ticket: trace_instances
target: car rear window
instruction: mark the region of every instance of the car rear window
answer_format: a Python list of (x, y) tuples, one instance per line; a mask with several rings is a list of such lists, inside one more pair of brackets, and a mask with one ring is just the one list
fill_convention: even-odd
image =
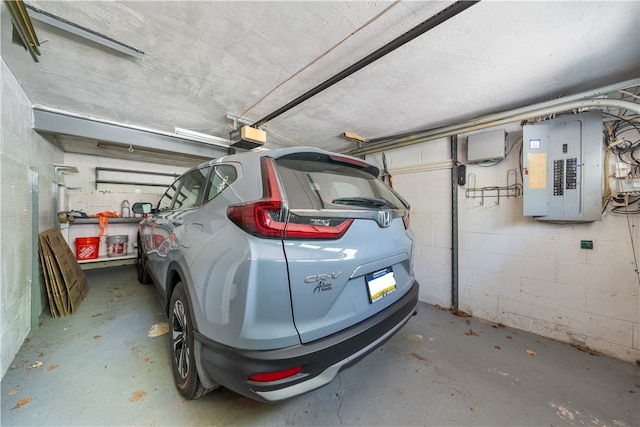
[(405, 205), (395, 193), (376, 177), (363, 168), (321, 154), (313, 156), (294, 154), (276, 159), (279, 174), (282, 180), (290, 209), (405, 209)]

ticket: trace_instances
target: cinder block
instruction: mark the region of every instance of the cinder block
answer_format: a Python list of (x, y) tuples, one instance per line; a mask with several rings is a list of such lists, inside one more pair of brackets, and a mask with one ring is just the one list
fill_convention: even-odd
[(517, 256), (522, 254), (522, 236), (515, 236), (498, 234), (482, 233), (477, 233), (473, 235), (473, 250), (476, 252), (483, 252), (508, 255), (515, 255)]
[(577, 311), (584, 311), (587, 307), (587, 292), (584, 288), (545, 281), (529, 279), (523, 279), (522, 284), (522, 298), (532, 304), (543, 306), (549, 306), (556, 307), (560, 309), (564, 308)]
[[(632, 270), (635, 269), (634, 253), (631, 242), (620, 242), (604, 240), (595, 240), (593, 250), (586, 251), (580, 250), (586, 255), (588, 264), (601, 265), (611, 267), (617, 267), (622, 269), (627, 268)], [(575, 247), (578, 247), (577, 240)]]
[(467, 251), (472, 252), (473, 246), (473, 233), (468, 232), (464, 232), (459, 230), (458, 237), (458, 241), (459, 249), (462, 251)]
[(481, 252), (474, 252), (466, 250), (461, 250), (459, 253), (459, 264), (471, 270), (477, 270), (486, 272), (499, 273), (499, 266), (501, 255)]
[(565, 307), (542, 305), (525, 298), (516, 299), (500, 295), (500, 308), (503, 313), (509, 313), (509, 318), (515, 322), (520, 318), (520, 327), (531, 332), (550, 337), (581, 335), (592, 339), (615, 344), (631, 349), (633, 338), (633, 329), (634, 323), (605, 317), (596, 314), (588, 313), (584, 310), (575, 310)]
[(622, 269), (599, 265), (559, 262), (558, 265), (558, 282), (566, 284), (584, 287), (584, 288), (631, 295), (637, 294), (638, 290), (635, 274), (631, 269)]
[(459, 288), (459, 307), (463, 310), (468, 312), (474, 316), (484, 319), (494, 321), (498, 321), (499, 317), (498, 302), (498, 294), (485, 290), (473, 287), (463, 286)]
[(441, 230), (443, 229), (436, 229), (432, 231), (433, 239), (433, 245), (436, 247), (448, 249), (449, 257), (451, 257), (451, 230), (449, 229)]
[(592, 289), (586, 289), (586, 308), (589, 313), (593, 313), (608, 318), (632, 322), (640, 325), (640, 295), (631, 295), (609, 292), (604, 292), (600, 290)]
[(504, 275), (476, 270), (472, 272), (473, 277), (470, 287), (481, 289), (485, 291), (493, 292), (502, 295), (509, 295), (515, 297), (519, 297), (521, 294), (521, 277)]
[(460, 265), (458, 270), (459, 286), (471, 286), (473, 282), (473, 269), (464, 267), (464, 265)]
[(556, 282), (557, 272), (557, 262), (553, 259), (545, 258), (541, 259), (537, 258), (528, 258), (516, 256), (501, 255), (499, 261), (499, 267), (498, 272), (502, 274), (517, 276), (524, 278), (551, 282)]

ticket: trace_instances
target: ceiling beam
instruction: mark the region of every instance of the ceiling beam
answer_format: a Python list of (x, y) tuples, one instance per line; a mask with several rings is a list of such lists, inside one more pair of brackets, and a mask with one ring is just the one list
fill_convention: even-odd
[(480, 1), (481, 0), (460, 0), (450, 5), (421, 23), (345, 69), (273, 112), (255, 122), (252, 126), (257, 128), (261, 126), (337, 83), (411, 41), (457, 15)]
[(62, 111), (34, 105), (32, 109), (33, 115), (33, 129), (39, 133), (58, 134), (68, 135), (101, 141), (106, 141), (127, 146), (134, 145), (138, 147), (199, 157), (214, 158), (229, 154), (228, 148), (188, 139), (164, 132), (134, 127)]

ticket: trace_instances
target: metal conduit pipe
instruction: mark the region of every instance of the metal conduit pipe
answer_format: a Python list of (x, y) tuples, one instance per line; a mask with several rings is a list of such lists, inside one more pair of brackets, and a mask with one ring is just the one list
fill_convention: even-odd
[(407, 43), (428, 31), (445, 22), (470, 7), (479, 2), (481, 0), (464, 0), (452, 4), (390, 42), (345, 69), (282, 107), (255, 122), (252, 127), (258, 127), (275, 118), (335, 84), (347, 77)]
[(450, 149), (453, 166), (451, 169), (451, 224), (451, 253), (452, 257), (451, 282), (451, 306), (458, 310), (459, 306), (459, 245), (458, 220), (459, 216), (458, 209), (458, 192), (457, 169), (456, 165), (458, 160), (457, 154), (458, 152), (458, 140), (457, 135), (450, 136)]
[[(541, 109), (549, 107), (553, 107), (568, 102), (597, 98), (613, 92), (632, 87), (640, 86), (640, 77), (628, 80), (575, 94), (562, 97), (532, 105), (492, 114), (480, 118), (466, 123), (476, 122), (480, 123), (486, 121), (492, 121), (497, 120), (506, 115), (509, 116), (528, 112), (534, 109)], [(414, 135), (424, 131), (419, 131), (372, 139), (367, 141), (369, 143), (380, 143)]]
[(613, 107), (632, 111), (640, 115), (640, 103), (616, 99), (601, 98), (561, 103), (542, 108), (533, 105), (530, 110), (525, 108), (512, 111), (522, 111), (516, 115), (511, 111), (483, 117), (483, 118), (463, 123), (414, 133), (369, 146), (351, 150), (346, 153), (355, 156), (361, 156), (376, 153), (385, 150), (407, 146), (459, 134), (519, 121), (533, 117), (542, 116), (575, 109), (585, 108)]

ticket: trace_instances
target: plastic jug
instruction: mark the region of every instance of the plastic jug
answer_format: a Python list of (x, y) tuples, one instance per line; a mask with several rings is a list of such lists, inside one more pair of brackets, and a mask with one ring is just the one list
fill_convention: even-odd
[(130, 204), (128, 200), (124, 200), (121, 205), (121, 215), (123, 218), (127, 218), (130, 217)]

